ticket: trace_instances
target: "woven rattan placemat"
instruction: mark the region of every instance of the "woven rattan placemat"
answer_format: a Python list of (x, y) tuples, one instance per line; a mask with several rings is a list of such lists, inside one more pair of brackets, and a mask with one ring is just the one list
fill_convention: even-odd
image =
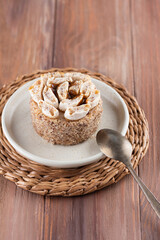
[[(18, 186), (24, 189), (39, 194), (44, 195), (57, 196), (55, 195), (68, 196), (83, 195), (103, 188), (109, 185), (117, 182), (129, 172), (122, 163), (108, 158), (102, 159), (98, 162), (85, 166), (73, 169), (55, 169), (35, 163), (19, 155), (9, 143), (4, 136), (2, 131), (2, 127), (0, 124), (0, 173), (6, 178), (14, 182)], [(58, 71), (68, 72), (69, 71), (76, 71), (87, 74), (104, 82), (116, 90), (124, 100), (128, 107), (130, 118), (128, 131), (126, 135), (133, 147), (132, 160), (131, 160), (134, 168), (137, 166), (145, 154), (147, 150), (149, 142), (148, 124), (143, 111), (139, 106), (135, 98), (128, 93), (125, 88), (121, 86), (109, 78), (99, 73), (93, 73), (85, 69), (79, 69), (67, 68), (63, 69), (53, 68), (48, 70), (36, 72), (28, 75), (24, 75), (18, 78), (11, 84), (0, 89), (0, 120), (1, 122), (1, 117), (4, 106), (10, 96), (21, 86), (27, 82), (41, 75), (42, 73)]]

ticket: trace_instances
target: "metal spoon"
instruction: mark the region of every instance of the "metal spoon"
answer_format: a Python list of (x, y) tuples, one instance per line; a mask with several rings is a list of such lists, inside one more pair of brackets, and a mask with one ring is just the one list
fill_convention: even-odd
[(124, 163), (137, 182), (144, 193), (144, 194), (154, 210), (160, 219), (160, 204), (153, 194), (152, 194), (142, 181), (138, 176), (134, 170), (131, 163), (132, 146), (131, 144), (126, 138), (116, 131), (109, 129), (101, 129), (97, 134), (96, 139), (101, 151), (107, 156), (114, 159)]

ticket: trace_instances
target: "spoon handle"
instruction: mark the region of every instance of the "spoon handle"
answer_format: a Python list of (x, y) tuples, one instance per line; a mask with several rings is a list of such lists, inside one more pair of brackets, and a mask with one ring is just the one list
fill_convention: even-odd
[(145, 185), (142, 181), (138, 176), (134, 170), (131, 164), (127, 165), (127, 167), (133, 176), (134, 178), (137, 182), (140, 187), (144, 193), (144, 194), (154, 210), (159, 218), (160, 218), (160, 204), (153, 194), (151, 192)]

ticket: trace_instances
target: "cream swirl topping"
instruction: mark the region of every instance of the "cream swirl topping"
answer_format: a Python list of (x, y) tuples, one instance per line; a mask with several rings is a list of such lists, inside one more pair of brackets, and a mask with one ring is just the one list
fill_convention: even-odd
[(44, 115), (50, 118), (57, 118), (59, 115), (59, 111), (64, 112), (64, 117), (69, 120), (78, 120), (86, 116), (91, 109), (95, 107), (99, 103), (100, 99), (100, 93), (92, 82), (91, 77), (85, 74), (74, 72), (63, 73), (59, 72), (53, 73), (48, 73), (41, 76), (29, 89), (30, 94), (32, 99), (36, 102)]

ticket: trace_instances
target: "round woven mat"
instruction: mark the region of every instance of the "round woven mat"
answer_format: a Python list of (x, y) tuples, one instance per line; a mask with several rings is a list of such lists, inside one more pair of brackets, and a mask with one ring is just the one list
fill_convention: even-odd
[[(24, 189), (38, 194), (45, 195), (56, 196), (54, 195), (68, 196), (83, 195), (103, 188), (109, 185), (117, 182), (129, 172), (122, 163), (109, 158), (105, 158), (96, 163), (74, 169), (55, 169), (38, 164), (30, 160), (25, 158), (18, 154), (5, 138), (2, 131), (2, 127), (0, 124), (0, 174), (11, 181), (15, 182), (16, 185)], [(27, 82), (41, 75), (42, 73), (58, 71), (68, 72), (69, 71), (76, 71), (87, 74), (104, 82), (116, 90), (124, 100), (128, 107), (130, 118), (128, 131), (126, 135), (133, 147), (132, 160), (131, 160), (134, 168), (137, 166), (145, 154), (147, 150), (149, 142), (148, 124), (143, 111), (139, 106), (135, 98), (128, 93), (124, 88), (109, 78), (99, 73), (93, 73), (84, 69), (79, 69), (67, 68), (63, 69), (53, 68), (45, 71), (40, 71), (28, 75), (24, 75), (18, 78), (11, 84), (0, 89), (0, 122), (3, 108), (9, 97), (21, 86)]]

